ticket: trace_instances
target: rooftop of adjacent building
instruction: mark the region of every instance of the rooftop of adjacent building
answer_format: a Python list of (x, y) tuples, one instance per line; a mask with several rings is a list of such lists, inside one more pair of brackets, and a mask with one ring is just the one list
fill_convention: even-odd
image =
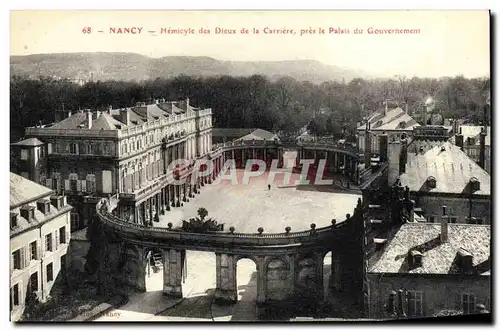
[(41, 198), (50, 196), (53, 192), (53, 190), (39, 184), (16, 174), (10, 172), (10, 207), (11, 209), (19, 206), (36, 200)]
[[(479, 137), (482, 129), (485, 126), (467, 125), (462, 125), (458, 127), (458, 134), (462, 134), (463, 137), (464, 147), (469, 145), (469, 138), (473, 138), (473, 143), (472, 145), (476, 146), (480, 146), (480, 141)], [(485, 146), (491, 146), (491, 126), (486, 126)], [(450, 140), (453, 143), (455, 143), (455, 134)]]
[[(409, 186), (411, 192), (415, 192), (456, 193), (462, 194), (471, 192), (471, 180), (479, 182), (480, 186), (478, 190), (472, 192), (476, 195), (490, 195), (491, 180), (490, 175), (465, 153), (458, 147), (448, 141), (444, 142), (434, 141), (413, 141), (409, 144), (415, 144), (418, 149), (408, 148), (407, 160), (404, 174), (400, 175), (401, 186)], [(435, 183), (435, 187), (428, 186), (428, 179), (434, 179)]]
[[(411, 130), (415, 127), (420, 126), (415, 119), (414, 119), (404, 110), (398, 106), (398, 107), (390, 109), (385, 109), (379, 110), (374, 113), (368, 118), (367, 123), (370, 123), (370, 130), (382, 131), (405, 130)], [(358, 131), (364, 131), (366, 128), (366, 123), (357, 128)]]
[[(153, 104), (137, 103), (135, 107), (116, 109), (109, 108), (109, 110), (93, 112), (90, 110), (80, 110), (75, 112), (67, 111), (68, 117), (60, 121), (43, 127), (54, 129), (67, 129), (92, 130), (96, 131), (103, 130), (118, 130), (133, 126), (140, 125), (149, 121), (166, 118), (187, 113), (202, 110), (191, 106), (188, 99), (180, 101), (166, 101), (161, 99), (155, 101)], [(91, 125), (88, 125), (89, 114), (91, 114)], [(127, 116), (129, 122), (127, 123)]]
[(277, 135), (271, 132), (261, 129), (256, 129), (248, 134), (236, 140), (238, 141), (242, 140), (246, 141), (257, 140), (273, 140), (278, 137)]
[[(13, 173), (10, 173), (10, 212), (11, 222), (14, 216), (16, 219), (15, 226), (11, 223), (10, 236), (14, 236), (28, 229), (37, 227), (40, 224), (56, 215), (63, 210), (69, 211), (72, 207), (63, 203), (59, 209), (52, 203), (51, 198), (54, 192), (54, 191), (23, 177)], [(33, 219), (29, 220), (23, 217), (23, 209), (29, 206), (33, 211)], [(46, 204), (50, 204), (50, 210), (44, 213), (35, 206), (39, 203)]]
[(215, 137), (221, 137), (232, 138), (237, 139), (235, 138), (240, 138), (256, 130), (255, 128), (212, 128), (212, 136)]
[(29, 139), (25, 139), (12, 144), (10, 145), (13, 146), (19, 146), (30, 147), (34, 147), (44, 145), (44, 143), (38, 139), (36, 138), (27, 138)]
[[(472, 273), (484, 275), (491, 269), (490, 262), (490, 255), (491, 233), (489, 225), (458, 224), (448, 224), (448, 239), (443, 243), (440, 238), (441, 225), (432, 223), (404, 223), (387, 243), (381, 256), (370, 268), (368, 272), (375, 273), (450, 274), (460, 273), (457, 263), (457, 256), (460, 250), (464, 250), (472, 255)], [(421, 265), (414, 268), (410, 268), (409, 255), (413, 251), (417, 251), (422, 254)]]

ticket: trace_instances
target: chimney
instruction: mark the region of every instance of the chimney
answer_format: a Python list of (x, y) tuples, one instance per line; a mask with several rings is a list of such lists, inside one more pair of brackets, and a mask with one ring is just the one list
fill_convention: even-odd
[(72, 116), (72, 112), (70, 109), (68, 112), (68, 118)]
[(384, 115), (386, 115), (388, 111), (388, 101), (386, 98), (385, 103)]
[(406, 137), (403, 137), (401, 140), (401, 148), (399, 160), (399, 174), (405, 173), (406, 169), (407, 157), (408, 152), (407, 141)]
[(120, 121), (126, 125), (129, 126), (130, 124), (130, 112), (126, 109), (121, 109), (120, 112)]
[(108, 114), (111, 114), (112, 109), (113, 109), (112, 105), (109, 105), (108, 108)]
[(446, 206), (442, 206), (443, 216), (442, 214), (441, 221), (441, 228), (440, 237), (441, 243), (446, 243), (448, 240), (448, 217), (446, 209), (447, 208)]
[(455, 136), (455, 145), (461, 149), (462, 150), (463, 150), (464, 140), (464, 138), (462, 134), (462, 129), (460, 126), (459, 131)]
[(92, 127), (92, 113), (89, 109), (87, 112), (87, 129), (91, 129)]
[(405, 113), (408, 114), (408, 103), (406, 100), (405, 105)]
[(370, 123), (368, 122), (366, 123), (365, 136), (365, 146), (364, 155), (365, 169), (367, 169), (370, 167), (371, 163), (371, 148)]
[(486, 135), (485, 128), (483, 127), (481, 127), (480, 140), (480, 146), (479, 161), (478, 163), (484, 170), (485, 166), (485, 140), (487, 133)]
[(386, 162), (388, 159), (388, 135), (383, 132), (379, 137), (379, 148), (380, 162)]
[(186, 111), (188, 109), (189, 105), (189, 98), (186, 98)]

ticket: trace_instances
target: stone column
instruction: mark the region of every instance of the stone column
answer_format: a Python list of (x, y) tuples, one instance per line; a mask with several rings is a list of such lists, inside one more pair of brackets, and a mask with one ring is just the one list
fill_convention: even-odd
[(134, 206), (134, 223), (139, 223), (139, 212), (140, 206)]
[(146, 206), (146, 202), (144, 202), (141, 204), (142, 214), (143, 212), (142, 217), (142, 225), (145, 225), (146, 223), (146, 217), (147, 213)]
[(180, 207), (180, 199), (181, 201), (180, 194), (181, 196), (180, 191), (180, 186), (178, 185), (174, 185), (175, 193), (175, 203), (176, 207)]
[(323, 254), (321, 253), (317, 253), (315, 254), (316, 274), (316, 291), (318, 299), (320, 298), (324, 299), (324, 287), (323, 280), (324, 282), (323, 276), (324, 278), (323, 271)]
[(182, 264), (181, 251), (173, 249), (163, 249), (163, 294), (169, 296), (182, 298)]
[(216, 281), (215, 300), (221, 302), (237, 302), (236, 274), (236, 264), (234, 256), (229, 254), (221, 253), (216, 253)]
[(266, 280), (267, 280), (265, 267), (265, 263), (264, 258), (259, 258), (257, 268), (257, 292), (256, 303), (258, 304), (262, 304), (266, 302)]

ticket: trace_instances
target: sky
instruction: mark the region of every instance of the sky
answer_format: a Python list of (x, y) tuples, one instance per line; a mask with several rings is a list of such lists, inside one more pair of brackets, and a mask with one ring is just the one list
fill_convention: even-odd
[[(187, 56), (206, 56), (221, 60), (270, 61), (310, 59), (348, 69), (353, 69), (384, 76), (400, 74), (408, 76), (433, 77), (463, 75), (467, 77), (490, 76), (490, 56), (489, 11), (225, 11), (13, 11), (10, 16), (10, 55), (75, 52), (131, 52), (153, 57), (180, 55)], [(420, 32), (412, 34), (369, 34), (376, 29), (381, 31), (389, 29), (414, 29)], [(133, 28), (138, 32), (141, 27), (140, 34), (110, 34), (110, 28)], [(162, 29), (192, 29), (194, 33), (186, 35), (160, 33)], [(294, 30), (295, 34), (264, 34), (264, 28)], [(236, 30), (236, 34), (215, 34), (215, 28)], [(209, 29), (211, 34), (199, 34), (200, 28)], [(336, 34), (333, 30), (347, 30), (351, 33)], [(364, 34), (355, 34), (355, 29), (362, 29)], [(242, 34), (241, 29), (248, 29), (249, 34)], [(254, 28), (260, 30), (259, 34), (252, 33)], [(315, 32), (300, 35), (310, 29)], [(324, 29), (324, 34), (319, 33), (320, 28)]]

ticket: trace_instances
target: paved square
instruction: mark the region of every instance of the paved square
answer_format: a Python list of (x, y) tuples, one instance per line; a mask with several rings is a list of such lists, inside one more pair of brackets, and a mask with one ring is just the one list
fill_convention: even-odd
[(333, 218), (340, 222), (345, 220), (346, 214), (352, 214), (358, 200), (361, 196), (360, 191), (335, 189), (330, 186), (294, 185), (295, 181), (300, 179), (300, 174), (292, 174), (291, 184), (283, 185), (284, 174), (277, 174), (270, 190), (268, 190), (268, 173), (250, 179), (247, 186), (243, 182), (244, 170), (237, 170), (238, 185), (232, 185), (231, 180), (224, 180), (218, 184), (208, 184), (201, 188), (201, 192), (181, 207), (172, 209), (160, 217), (160, 222), (157, 226), (166, 227), (169, 221), (175, 226), (182, 226), (182, 220), (187, 220), (192, 217), (196, 217), (198, 208), (203, 207), (207, 209), (209, 217), (224, 225), (224, 230), (228, 231), (231, 226), (235, 226), (235, 232), (244, 233), (257, 233), (258, 227), (264, 227), (264, 233), (280, 233), (285, 232), (285, 227), (290, 226), (293, 232), (310, 229), (310, 224), (315, 223), (318, 228), (330, 225)]

